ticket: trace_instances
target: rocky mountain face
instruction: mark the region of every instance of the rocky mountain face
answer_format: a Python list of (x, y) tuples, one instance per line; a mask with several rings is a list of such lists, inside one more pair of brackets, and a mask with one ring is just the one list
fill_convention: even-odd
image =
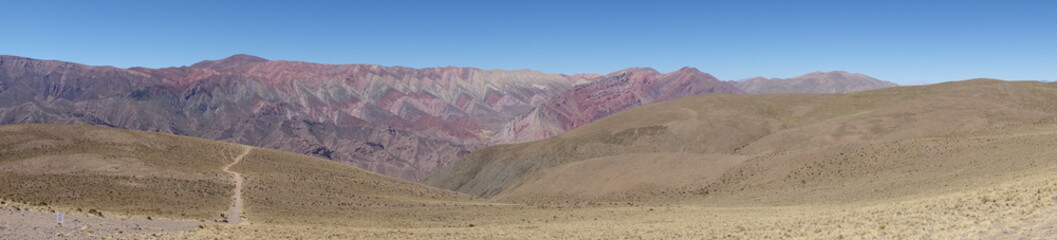
[(0, 56), (0, 124), (29, 123), (69, 123), (98, 125), (202, 137), (319, 156), (399, 178), (418, 180), (431, 171), (483, 146), (487, 138), (508, 121), (522, 115), (574, 84), (567, 76), (530, 71), (487, 70), (451, 67), (418, 69), (369, 65), (332, 65), (285, 61), (273, 61), (246, 55), (237, 55), (216, 61), (205, 61), (186, 67), (156, 69), (100, 67), (11, 56)]
[(554, 136), (610, 115), (633, 107), (695, 95), (709, 93), (738, 94), (744, 93), (730, 83), (721, 81), (710, 75), (694, 68), (687, 67), (664, 75), (651, 68), (630, 68), (604, 76), (599, 76), (587, 83), (577, 85), (535, 108), (521, 118), (507, 124), (493, 140), (497, 143), (511, 143), (532, 141)]
[(894, 83), (877, 79), (860, 73), (852, 73), (841, 71), (835, 71), (831, 72), (814, 72), (792, 78), (783, 79), (758, 77), (736, 82), (737, 87), (750, 94), (794, 93), (845, 93), (885, 88), (894, 87), (899, 86)]
[(398, 178), (420, 180), (434, 170), (452, 163), (471, 151), (490, 145), (538, 140), (559, 134), (632, 107), (706, 93), (738, 94), (758, 92), (778, 86), (807, 92), (852, 91), (886, 83), (862, 75), (839, 72), (809, 74), (790, 80), (759, 80), (736, 83), (720, 81), (710, 75), (689, 67), (663, 74), (649, 68), (631, 68), (606, 75), (594, 74), (559, 75), (527, 70), (485, 70), (472, 68), (444, 67), (420, 69), (371, 65), (334, 65), (289, 61), (274, 61), (247, 55), (236, 55), (223, 59), (196, 63), (190, 66), (156, 69), (103, 67), (0, 55), (0, 124), (35, 123), (87, 124), (195, 136), (318, 156)]

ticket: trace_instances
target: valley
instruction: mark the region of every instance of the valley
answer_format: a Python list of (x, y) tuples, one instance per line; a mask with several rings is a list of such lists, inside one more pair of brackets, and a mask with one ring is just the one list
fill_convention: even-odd
[(1056, 1), (710, 1), (11, 1), (0, 4), (5, 21), (0, 46), (0, 240), (127, 240), (502, 239), (931, 240), (1057, 240), (1057, 60)]
[[(720, 80), (689, 66), (666, 74), (650, 68), (629, 68), (605, 75), (589, 74), (564, 75), (530, 70), (491, 70), (455, 67), (415, 68), (361, 64), (324, 64), (266, 59), (238, 53), (223, 59), (202, 61), (186, 66), (162, 68), (120, 68), (0, 55), (0, 124), (86, 124), (198, 137), (304, 154), (332, 160), (389, 176), (419, 182), (435, 170), (448, 165), (474, 150), (497, 144), (533, 141), (559, 134), (632, 107), (699, 94), (742, 94), (735, 83)], [(875, 79), (849, 82), (835, 73), (801, 80), (810, 89), (864, 90), (892, 86)], [(776, 81), (753, 83), (753, 89), (789, 90)]]
[[(438, 238), (530, 238), (773, 239), (904, 239), (911, 238), (974, 239), (1039, 238), (1057, 233), (1057, 141), (1057, 84), (1034, 82), (1011, 82), (984, 79), (914, 87), (901, 87), (847, 94), (702, 95), (633, 108), (545, 140), (485, 148), (434, 174), (422, 185), (314, 157), (199, 138), (81, 125), (7, 125), (0, 127), (1, 221), (6, 232), (71, 238), (226, 239), (291, 238), (433, 239)], [(65, 211), (89, 229), (46, 227), (53, 211)], [(233, 194), (241, 194), (242, 210), (232, 215)], [(36, 220), (16, 224), (11, 221), (31, 217)]]

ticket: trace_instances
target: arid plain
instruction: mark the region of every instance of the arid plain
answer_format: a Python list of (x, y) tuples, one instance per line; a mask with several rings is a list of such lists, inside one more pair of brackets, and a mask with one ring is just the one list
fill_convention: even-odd
[[(700, 95), (633, 108), (546, 140), (484, 148), (434, 173), (421, 184), (378, 175), (351, 166), (296, 154), (188, 137), (79, 125), (0, 125), (0, 224), (0, 238), (53, 238), (264, 239), (268, 238), (401, 239), (423, 238), (510, 239), (1042, 239), (1057, 233), (1057, 84), (980, 79), (923, 86), (891, 88), (846, 94)], [(239, 224), (231, 224), (230, 213), (239, 187), (243, 206)], [(76, 223), (55, 227), (52, 211), (66, 211)], [(238, 187), (233, 171), (244, 179)]]

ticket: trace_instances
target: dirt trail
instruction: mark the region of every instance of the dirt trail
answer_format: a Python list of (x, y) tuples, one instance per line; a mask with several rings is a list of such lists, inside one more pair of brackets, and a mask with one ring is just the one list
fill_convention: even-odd
[(233, 204), (227, 211), (225, 215), (229, 224), (242, 224), (243, 220), (241, 217), (243, 210), (243, 206), (242, 191), (244, 179), (240, 173), (230, 170), (231, 166), (238, 164), (245, 156), (249, 154), (253, 147), (244, 146), (244, 151), (240, 155), (236, 156), (230, 164), (224, 166), (222, 170), (231, 174), (232, 174), (235, 181), (235, 185), (233, 197)]

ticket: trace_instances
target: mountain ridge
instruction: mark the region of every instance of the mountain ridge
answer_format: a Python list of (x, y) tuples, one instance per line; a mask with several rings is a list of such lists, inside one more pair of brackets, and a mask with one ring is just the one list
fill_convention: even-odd
[(493, 141), (495, 143), (513, 143), (539, 140), (565, 132), (617, 112), (630, 108), (647, 104), (707, 93), (736, 94), (743, 93), (732, 84), (720, 81), (711, 75), (690, 67), (685, 67), (673, 72), (663, 74), (651, 68), (637, 68), (621, 70), (593, 80), (589, 83), (577, 85), (537, 107), (519, 119), (507, 124)]
[(447, 165), (473, 150), (496, 144), (537, 140), (570, 130), (600, 118), (635, 106), (705, 93), (742, 94), (732, 83), (719, 81), (714, 76), (689, 66), (666, 74), (647, 67), (628, 68), (607, 74), (585, 74), (565, 75), (526, 70), (484, 70), (476, 68), (448, 67), (416, 68), (362, 64), (324, 64), (296, 61), (272, 60), (245, 54), (238, 54), (222, 59), (200, 61), (189, 66), (158, 68), (97, 66), (5, 55), (0, 56), (0, 124), (23, 123), (79, 123), (202, 137), (323, 157), (399, 178), (420, 180), (435, 169)]
[(198, 63), (198, 67), (177, 67), (160, 69), (100, 67), (64, 62), (11, 56), (0, 56), (0, 123), (82, 123), (203, 137), (308, 154), (328, 158), (397, 177), (415, 179), (482, 144), (490, 129), (551, 95), (572, 85), (564, 76), (533, 71), (492, 71), (467, 68), (433, 68), (421, 70), (401, 67), (383, 67), (375, 65), (330, 65), (299, 62), (267, 61), (249, 56), (238, 55), (225, 60)]
[(854, 73), (843, 71), (834, 71), (826, 72), (817, 71), (790, 78), (767, 78), (759, 76), (734, 82), (738, 87), (748, 93), (753, 94), (794, 93), (844, 93), (878, 89), (899, 86), (894, 83), (880, 80), (860, 73)]

